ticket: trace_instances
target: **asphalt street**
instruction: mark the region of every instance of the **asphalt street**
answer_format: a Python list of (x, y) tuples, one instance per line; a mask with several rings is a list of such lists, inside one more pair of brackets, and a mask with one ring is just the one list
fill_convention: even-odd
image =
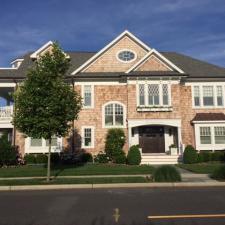
[(200, 215), (225, 214), (225, 188), (151, 188), (140, 188), (138, 189), (101, 189), (42, 191), (28, 191), (6, 192), (0, 192), (0, 224), (3, 225), (92, 225), (109, 225), (113, 224), (124, 225), (182, 225), (225, 225), (225, 217), (216, 218), (212, 217), (206, 218), (186, 218), (158, 219), (148, 219), (147, 216), (184, 215), (191, 215), (196, 214)]

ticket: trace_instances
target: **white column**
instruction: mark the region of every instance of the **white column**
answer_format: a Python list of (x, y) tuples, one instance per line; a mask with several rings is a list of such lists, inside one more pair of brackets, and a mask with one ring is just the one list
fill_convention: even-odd
[(181, 128), (182, 127), (177, 127), (178, 139), (178, 152), (179, 156), (181, 154), (183, 154), (182, 143)]
[(131, 144), (132, 132), (132, 126), (131, 128), (128, 124), (128, 146), (130, 149), (132, 142)]

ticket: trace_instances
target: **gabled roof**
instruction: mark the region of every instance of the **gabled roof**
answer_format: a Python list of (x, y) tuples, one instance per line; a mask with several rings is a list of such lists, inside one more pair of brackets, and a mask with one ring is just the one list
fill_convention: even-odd
[(180, 73), (184, 73), (184, 71), (182, 70), (169, 60), (157, 51), (158, 50), (153, 49), (149, 52), (141, 59), (134, 65), (128, 70), (127, 69), (126, 73), (130, 73), (130, 72), (135, 70), (145, 63), (150, 57), (154, 54), (160, 59), (168, 65), (169, 65), (169, 69), (171, 70), (171, 68), (179, 72)]
[(136, 42), (141, 46), (148, 51), (149, 51), (152, 49), (150, 48), (140, 40), (131, 33), (128, 31), (126, 30), (123, 32), (107, 45), (93, 56), (78, 68), (72, 72), (72, 75), (74, 75), (76, 74), (85, 68), (92, 63), (101, 55), (105, 52), (112, 46), (124, 37), (127, 36), (129, 37)]
[(30, 55), (30, 58), (35, 59), (36, 59), (39, 54), (50, 47), (51, 45), (52, 47), (53, 43), (54, 42), (50, 41), (45, 44), (40, 48)]

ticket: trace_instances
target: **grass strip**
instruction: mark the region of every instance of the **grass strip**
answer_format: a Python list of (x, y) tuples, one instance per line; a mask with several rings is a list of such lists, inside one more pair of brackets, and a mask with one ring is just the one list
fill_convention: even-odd
[(194, 173), (201, 174), (211, 174), (222, 165), (224, 164), (217, 162), (213, 163), (205, 163), (189, 164), (179, 164), (175, 166), (185, 169)]
[[(52, 167), (51, 171), (51, 175), (54, 176), (68, 176), (93, 175), (131, 175), (146, 174), (150, 174), (152, 173), (154, 169), (152, 166), (146, 165), (135, 166), (115, 164), (85, 164), (87, 165), (75, 166), (56, 166)], [(0, 177), (29, 177), (46, 176), (46, 167), (42, 165), (26, 165), (24, 166), (4, 168), (0, 168)]]
[(112, 178), (81, 178), (63, 179), (59, 178), (51, 180), (48, 184), (46, 181), (46, 179), (34, 179), (28, 180), (30, 179), (24, 180), (6, 180), (0, 181), (0, 186), (10, 186), (29, 185), (36, 185), (63, 184), (94, 184), (121, 183), (145, 183), (149, 182), (146, 178), (142, 177), (114, 177)]

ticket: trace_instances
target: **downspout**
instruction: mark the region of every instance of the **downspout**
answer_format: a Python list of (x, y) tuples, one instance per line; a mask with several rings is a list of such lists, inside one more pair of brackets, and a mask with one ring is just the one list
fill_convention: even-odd
[[(16, 129), (14, 124), (13, 126), (13, 145), (14, 149), (16, 145)], [(16, 80), (14, 80), (15, 84), (14, 90), (14, 94), (17, 89), (18, 85)], [(13, 111), (16, 115), (16, 103), (14, 100)]]
[[(71, 142), (72, 146), (72, 153), (76, 152), (75, 151), (75, 139), (74, 141), (75, 137), (75, 124), (73, 123), (75, 123), (73, 119), (72, 124), (72, 144)], [(71, 80), (73, 89), (74, 92), (75, 85), (73, 77)]]

